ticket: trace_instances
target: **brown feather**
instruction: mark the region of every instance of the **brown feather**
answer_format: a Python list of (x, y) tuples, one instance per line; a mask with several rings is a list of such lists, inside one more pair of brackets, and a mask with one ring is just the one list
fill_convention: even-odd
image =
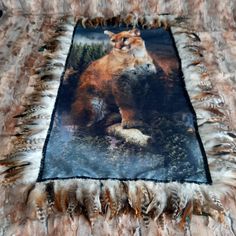
[(179, 226), (181, 230), (184, 230), (186, 224), (188, 220), (190, 221), (192, 217), (193, 209), (193, 202), (191, 201), (189, 201), (186, 206), (181, 217), (181, 222), (180, 220)]

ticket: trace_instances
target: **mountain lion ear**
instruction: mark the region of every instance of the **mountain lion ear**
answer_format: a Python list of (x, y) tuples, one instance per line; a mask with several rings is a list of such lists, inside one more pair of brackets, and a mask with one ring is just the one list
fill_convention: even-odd
[(110, 37), (111, 37), (115, 34), (110, 31), (106, 30), (105, 29), (104, 34), (105, 34), (109, 36)]
[(137, 29), (133, 29), (129, 31), (132, 36), (140, 36), (140, 31)]

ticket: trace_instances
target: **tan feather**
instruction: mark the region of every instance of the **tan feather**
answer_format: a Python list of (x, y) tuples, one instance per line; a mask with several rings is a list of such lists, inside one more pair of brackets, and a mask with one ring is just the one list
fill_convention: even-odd
[(215, 97), (216, 96), (218, 96), (216, 91), (212, 91), (208, 92), (202, 92), (197, 95), (193, 96), (193, 99), (196, 100), (203, 101), (211, 99)]
[(140, 186), (139, 185), (141, 184), (137, 184), (137, 185), (132, 182), (131, 181), (128, 185), (128, 200), (129, 204), (134, 211), (135, 212), (135, 216), (139, 218), (140, 216), (141, 218), (141, 204), (142, 194)]
[(202, 212), (202, 208), (204, 203), (204, 197), (200, 190), (196, 189), (198, 190), (195, 190), (193, 198), (193, 212), (196, 214), (200, 214), (201, 216)]
[(22, 117), (26, 117), (31, 115), (39, 111), (41, 111), (41, 110), (46, 108), (45, 106), (39, 105), (26, 105), (25, 108), (26, 106), (26, 110), (20, 114), (16, 116), (13, 117), (15, 118)]
[(188, 193), (185, 193), (183, 190), (182, 192), (179, 204), (179, 211), (183, 211), (187, 204), (188, 204), (188, 200), (189, 200), (187, 196)]
[(151, 23), (151, 28), (157, 28), (161, 27), (162, 23), (158, 17), (156, 18), (154, 18), (152, 24)]
[(38, 92), (49, 91), (57, 88), (56, 86), (51, 83), (42, 82), (40, 83), (35, 84), (30, 86), (33, 87), (34, 91)]
[(10, 186), (16, 184), (19, 180), (23, 178), (24, 175), (23, 171), (18, 171), (18, 173), (13, 175), (3, 176), (4, 177), (0, 179), (0, 183), (4, 186)]
[(223, 214), (223, 213), (216, 210), (206, 205), (205, 205), (203, 209), (203, 214), (206, 215), (210, 216), (211, 217), (216, 221), (220, 223), (224, 223), (225, 221), (225, 214)]
[[(210, 154), (213, 155), (227, 154), (234, 153), (236, 152), (235, 145), (234, 143), (225, 143), (227, 144), (221, 143), (223, 144), (216, 145), (212, 147), (212, 151), (210, 151)], [(234, 161), (234, 158), (231, 159)]]
[(180, 220), (179, 226), (183, 231), (186, 225), (187, 222), (189, 225), (190, 220), (191, 221), (193, 210), (193, 202), (191, 201), (189, 201), (186, 206), (181, 217), (181, 222)]
[(199, 45), (193, 44), (189, 44), (185, 46), (182, 48), (186, 48), (199, 51), (202, 51), (207, 50), (205, 48)]
[(150, 222), (150, 217), (148, 213), (148, 208), (153, 198), (152, 193), (150, 193), (150, 192), (144, 184), (143, 186), (141, 186), (142, 195), (141, 202), (141, 209), (142, 217), (146, 227), (148, 227)]
[(68, 195), (67, 188), (63, 187), (65, 186), (60, 186), (60, 183), (55, 183), (54, 186), (55, 197), (54, 204), (54, 209), (59, 212), (64, 213), (67, 211), (68, 205)]
[(2, 170), (0, 174), (0, 182), (5, 185), (8, 185), (13, 183), (19, 179), (20, 179), (23, 177), (25, 168), (31, 164), (31, 163), (27, 161), (13, 160), (1, 160), (0, 166)]
[(97, 218), (102, 212), (100, 200), (100, 184), (96, 182), (92, 182), (92, 180), (90, 184), (89, 182), (89, 188), (84, 187), (82, 190), (83, 203), (86, 209), (88, 218), (90, 223), (91, 223), (91, 226), (93, 226), (95, 221), (97, 220)]
[(108, 19), (107, 18), (106, 24), (109, 25), (117, 26), (121, 26), (122, 22), (122, 17), (119, 15), (112, 17)]
[(214, 193), (210, 192), (209, 195), (209, 200), (211, 200), (212, 205), (213, 203), (212, 208), (213, 208), (218, 211), (224, 214), (225, 212), (225, 210), (222, 203), (221, 202), (219, 198), (217, 198), (217, 197)]
[(172, 217), (172, 219), (176, 219), (177, 215), (178, 217), (179, 210), (180, 198), (178, 193), (178, 189), (174, 186), (170, 186), (169, 190), (170, 192), (170, 206), (173, 212)]
[(130, 210), (131, 210), (128, 203), (128, 187), (126, 183), (122, 182), (119, 185), (119, 191), (117, 191), (116, 196), (117, 194), (118, 205), (117, 210), (118, 214), (125, 213), (126, 213)]
[(102, 17), (97, 17), (92, 19), (91, 18), (91, 22), (90, 20), (88, 27), (89, 26), (96, 28), (99, 26), (105, 26), (106, 24), (106, 22), (104, 18)]
[(76, 209), (78, 206), (78, 201), (76, 197), (76, 193), (77, 185), (75, 184), (71, 186), (70, 187), (68, 190), (68, 202), (67, 211), (66, 211), (69, 216), (70, 216), (73, 221), (74, 218), (74, 214), (76, 210)]
[(53, 212), (55, 210), (53, 210), (55, 203), (55, 199), (54, 186), (54, 182), (50, 182), (46, 183), (46, 185), (45, 189), (47, 196), (48, 208), (49, 214)]
[(34, 189), (30, 192), (29, 197), (28, 204), (29, 204), (33, 207), (35, 207), (36, 218), (42, 223), (46, 223), (47, 217), (47, 195), (45, 189), (45, 185), (43, 184), (36, 184)]
[(107, 214), (108, 208), (111, 204), (112, 200), (111, 199), (110, 192), (108, 188), (104, 188), (106, 189), (103, 189), (101, 195), (100, 194), (100, 199), (102, 212), (105, 216)]
[(224, 116), (224, 112), (222, 111), (218, 108), (217, 108), (207, 107), (209, 108), (205, 108), (205, 109), (218, 116), (223, 117)]
[(127, 15), (123, 21), (126, 26), (129, 27), (129, 26), (136, 27), (138, 23), (138, 19), (136, 15), (132, 13), (131, 13)]
[(102, 191), (103, 200), (102, 207), (102, 212), (105, 212), (106, 217), (108, 217), (110, 219), (117, 215), (117, 208), (118, 208), (116, 200), (115, 191), (115, 185), (111, 184), (112, 185), (106, 184), (108, 185), (104, 185)]
[(204, 81), (200, 81), (199, 85), (198, 85), (203, 91), (207, 91), (212, 90), (213, 87), (211, 81), (206, 79)]
[(162, 229), (163, 230), (165, 230), (166, 222), (165, 217), (165, 213), (161, 213), (163, 214), (160, 214), (159, 218), (157, 219), (157, 223), (158, 227)]
[(203, 62), (201, 61), (203, 60), (196, 60), (192, 62), (185, 67), (188, 68), (189, 68), (189, 67), (198, 65)]

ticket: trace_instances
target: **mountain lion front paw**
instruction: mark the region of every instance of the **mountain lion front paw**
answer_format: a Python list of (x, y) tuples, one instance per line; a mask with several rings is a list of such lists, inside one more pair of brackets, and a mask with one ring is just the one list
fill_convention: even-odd
[(136, 128), (143, 127), (144, 125), (143, 121), (139, 120), (127, 120), (123, 121), (122, 119), (122, 127), (125, 129)]

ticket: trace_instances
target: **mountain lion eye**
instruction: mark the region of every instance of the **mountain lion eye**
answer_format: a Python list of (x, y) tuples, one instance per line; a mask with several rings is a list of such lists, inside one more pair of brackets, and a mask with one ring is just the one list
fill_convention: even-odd
[(115, 40), (116, 39), (111, 39), (111, 43), (112, 41), (114, 44)]
[(123, 42), (124, 42), (129, 38), (125, 37), (123, 38)]

